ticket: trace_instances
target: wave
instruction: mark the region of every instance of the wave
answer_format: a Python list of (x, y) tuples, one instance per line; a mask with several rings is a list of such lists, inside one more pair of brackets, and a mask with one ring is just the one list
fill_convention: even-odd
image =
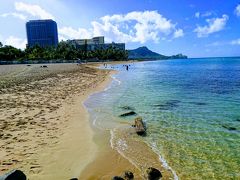
[(119, 146), (123, 145), (122, 144), (124, 145), (124, 151), (126, 147), (127, 149), (128, 145), (125, 143), (127, 142), (121, 139), (119, 139), (117, 145), (118, 145), (116, 148), (114, 145), (114, 141), (113, 143), (115, 135), (114, 133), (117, 129), (115, 128), (111, 130), (110, 131), (110, 136), (111, 134), (110, 140), (111, 148), (117, 150), (117, 151), (120, 155), (126, 159), (133, 165), (138, 169), (141, 171), (141, 169), (137, 166), (138, 165), (134, 163), (132, 159), (127, 157), (123, 152), (122, 150), (121, 152), (121, 148), (123, 150), (120, 146), (120, 149)]
[(114, 76), (112, 76), (112, 79), (118, 83), (118, 85), (121, 85), (122, 82)]
[(179, 178), (176, 173), (168, 164), (166, 160), (162, 155), (161, 157), (161, 153), (159, 151), (155, 142), (152, 142), (150, 146), (153, 150), (159, 157), (160, 162), (162, 163), (164, 168), (171, 171), (174, 177), (174, 180), (179, 180)]

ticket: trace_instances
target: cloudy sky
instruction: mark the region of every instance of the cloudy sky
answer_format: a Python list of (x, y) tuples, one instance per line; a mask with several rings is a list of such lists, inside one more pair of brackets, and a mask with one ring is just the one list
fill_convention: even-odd
[(26, 40), (26, 36), (25, 23), (31, 19), (54, 19), (58, 25), (59, 40), (82, 38), (90, 38), (94, 36), (104, 35), (107, 42), (125, 42), (128, 49), (132, 49), (141, 46), (146, 46), (153, 50), (162, 54), (169, 55), (180, 53), (193, 57), (226, 56), (240, 56), (240, 7), (239, 0), (148, 0), (0, 0), (0, 40), (3, 44), (12, 45), (19, 48), (25, 48)]

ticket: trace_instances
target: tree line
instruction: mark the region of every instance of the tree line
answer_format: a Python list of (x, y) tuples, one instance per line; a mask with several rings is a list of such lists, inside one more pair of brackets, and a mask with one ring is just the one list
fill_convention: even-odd
[(128, 55), (127, 51), (118, 49), (113, 47), (111, 47), (107, 49), (98, 49), (93, 51), (89, 51), (82, 49), (77, 48), (72, 45), (71, 45), (66, 42), (63, 41), (59, 43), (57, 47), (47, 47), (43, 48), (37, 45), (33, 47), (28, 47), (24, 50), (18, 49), (12, 46), (5, 45), (4, 47), (0, 41), (0, 60), (10, 61), (17, 60), (21, 61), (22, 60), (43, 60), (41, 59), (48, 60), (60, 59), (65, 60), (79, 60), (77, 59), (85, 60), (89, 60), (93, 59), (98, 60), (111, 60), (115, 61), (120, 60), (126, 60), (128, 59)]

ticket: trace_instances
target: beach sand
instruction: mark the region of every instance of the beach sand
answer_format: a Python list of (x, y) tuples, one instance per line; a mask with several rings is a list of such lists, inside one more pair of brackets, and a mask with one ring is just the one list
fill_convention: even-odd
[[(89, 119), (89, 115), (83, 104), (90, 94), (103, 90), (107, 84), (111, 82), (111, 76), (115, 71), (97, 69), (99, 64), (78, 65), (74, 64), (48, 64), (46, 68), (39, 67), (42, 65), (12, 65), (0, 66), (0, 173), (1, 175), (13, 169), (20, 169), (27, 175), (28, 179), (41, 180), (46, 179), (53, 180), (57, 179), (62, 180), (74, 178), (83, 179), (110, 179), (114, 176), (120, 176), (126, 171), (130, 171), (134, 173), (135, 179), (143, 179), (143, 173), (146, 168), (152, 166), (160, 169), (165, 179), (172, 179), (169, 171), (165, 170), (159, 161), (159, 157), (142, 141), (135, 141), (129, 142), (135, 144), (135, 153), (144, 158), (137, 159), (138, 165), (134, 165), (127, 159), (118, 153), (115, 149), (111, 148), (109, 131), (99, 131), (92, 127)], [(125, 133), (127, 139), (131, 140), (131, 134)], [(145, 155), (142, 156), (143, 151)]]
[(105, 70), (101, 70), (83, 65), (78, 66), (75, 64), (52, 64), (45, 68), (41, 68), (40, 65), (33, 65), (29, 66), (23, 65), (0, 66), (0, 141), (0, 175), (12, 169), (19, 169), (23, 171), (29, 179), (69, 179), (75, 177), (79, 177), (81, 172), (87, 164), (93, 160), (97, 151), (97, 147), (92, 140), (93, 136), (93, 132), (90, 126), (88, 118), (88, 113), (82, 104), (91, 93), (101, 90), (110, 80), (110, 71)]

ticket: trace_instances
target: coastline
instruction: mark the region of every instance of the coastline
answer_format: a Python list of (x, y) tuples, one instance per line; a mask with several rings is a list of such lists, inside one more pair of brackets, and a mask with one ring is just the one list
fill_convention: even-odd
[[(134, 179), (144, 179), (146, 174), (145, 173), (146, 169), (150, 167), (154, 167), (160, 170), (163, 175), (163, 179), (178, 179), (170, 167), (161, 158), (148, 144), (144, 142), (142, 138), (136, 135), (135, 131), (128, 125), (125, 126), (123, 132), (124, 136), (120, 138), (125, 141), (129, 145), (133, 146), (136, 157), (132, 157), (127, 154), (118, 150), (113, 144), (117, 145), (120, 142), (114, 142), (113, 133), (114, 129), (111, 130), (94, 127), (94, 125), (91, 125), (94, 131), (94, 135), (93, 139), (98, 148), (96, 156), (92, 162), (90, 162), (82, 172), (79, 179), (111, 179), (115, 176), (123, 176), (124, 172), (131, 171), (134, 175)], [(110, 63), (108, 67), (112, 68), (111, 65), (120, 64), (124, 63)], [(93, 93), (96, 95), (102, 91)], [(95, 120), (88, 119), (90, 122)], [(129, 63), (135, 63), (134, 62), (127, 62)]]
[[(153, 153), (152, 149), (144, 143), (139, 141), (135, 141), (129, 142), (133, 144), (137, 142), (136, 147), (139, 151), (138, 154), (141, 155), (143, 151), (149, 153), (147, 158), (153, 161), (149, 164), (141, 167), (141, 162), (136, 165), (131, 160), (116, 149), (110, 145), (111, 131), (98, 131), (92, 126), (89, 115), (84, 103), (91, 95), (103, 91), (112, 80), (111, 75), (117, 71), (111, 70), (104, 70), (97, 69), (101, 64), (74, 65), (68, 70), (57, 65), (48, 65), (48, 69), (40, 69), (34, 70), (34, 75), (26, 78), (26, 74), (32, 71), (26, 66), (21, 67), (22, 69), (12, 72), (6, 72), (12, 76), (19, 74), (23, 74), (24, 80), (20, 77), (15, 77), (14, 83), (16, 83), (13, 87), (9, 86), (5, 89), (10, 90), (10, 94), (3, 94), (7, 92), (2, 88), (0, 96), (4, 103), (10, 96), (14, 97), (10, 101), (10, 106), (0, 119), (1, 126), (3, 120), (12, 120), (18, 124), (20, 121), (20, 126), (10, 122), (9, 125), (16, 125), (14, 130), (6, 126), (0, 138), (3, 138), (10, 133), (10, 136), (5, 138), (2, 145), (0, 144), (1, 149), (0, 154), (1, 159), (0, 164), (0, 174), (5, 173), (12, 169), (19, 169), (26, 173), (28, 178), (37, 180), (46, 179), (68, 179), (72, 178), (87, 179), (110, 179), (115, 176), (121, 176), (125, 171), (129, 171), (133, 172), (136, 179), (142, 179), (144, 175), (143, 173), (147, 166), (153, 166), (161, 170), (165, 180), (172, 176), (165, 170), (160, 162), (157, 154)], [(115, 62), (108, 65), (120, 64), (123, 62)], [(12, 100), (16, 103), (16, 107), (12, 107)], [(83, 68), (84, 72), (79, 74), (79, 69)], [(14, 113), (8, 118), (8, 113)], [(22, 119), (26, 119), (32, 122), (26, 122)], [(53, 66), (54, 72), (51, 75), (52, 67)], [(32, 98), (32, 102), (25, 102)], [(33, 79), (32, 83), (26, 80)], [(37, 76), (40, 70), (40, 78)], [(15, 110), (19, 114), (14, 114)], [(22, 127), (23, 130), (17, 129)], [(33, 104), (34, 108), (30, 108)], [(25, 88), (28, 91), (24, 92)], [(35, 67), (29, 67), (34, 69)]]

